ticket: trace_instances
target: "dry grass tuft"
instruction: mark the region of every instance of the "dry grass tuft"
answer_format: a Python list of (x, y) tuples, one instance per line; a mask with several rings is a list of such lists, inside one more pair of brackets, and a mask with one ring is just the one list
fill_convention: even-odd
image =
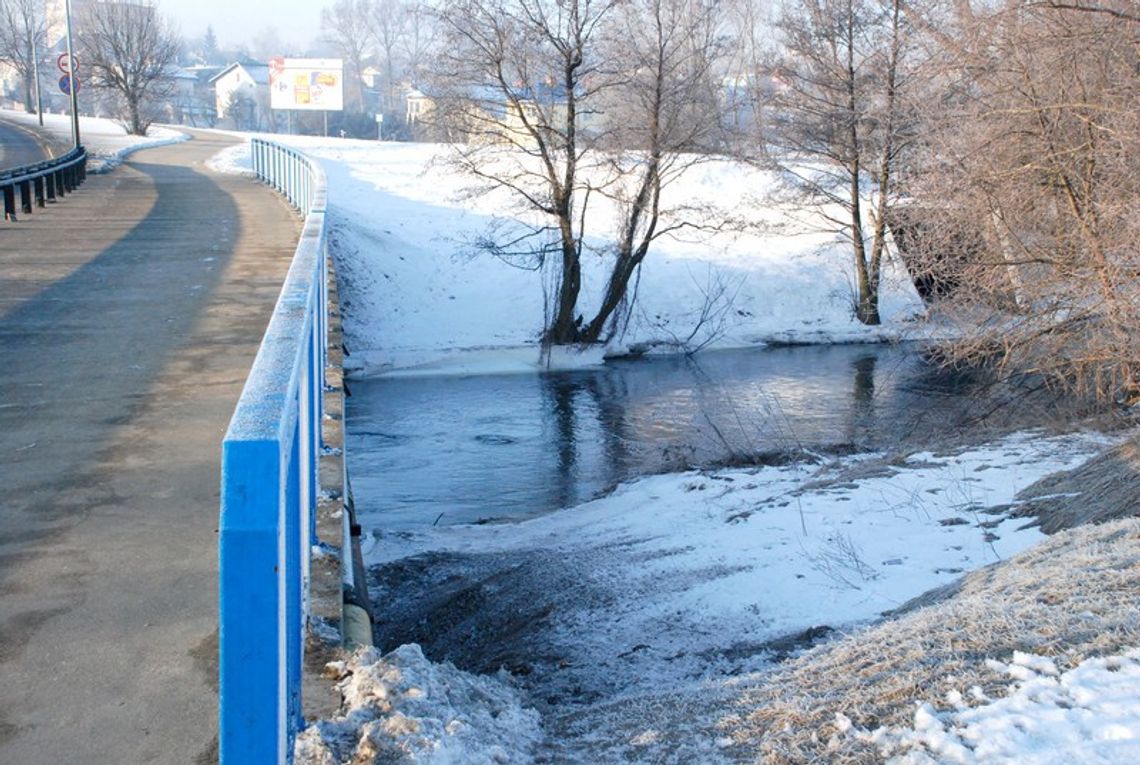
[(916, 702), (925, 701), (948, 708), (945, 694), (978, 686), (993, 698), (1003, 695), (1009, 681), (986, 667), (985, 658), (1008, 660), (1015, 649), (1052, 656), (1063, 671), (1091, 656), (1105, 655), (1140, 644), (1140, 520), (1128, 520), (1063, 532), (1012, 560), (967, 575), (956, 592), (940, 602), (906, 612), (902, 616), (811, 651), (737, 693), (718, 724), (719, 732), (733, 743), (721, 752), (735, 760), (780, 764), (831, 763), (835, 765), (879, 762), (881, 758), (870, 745), (839, 733), (835, 716), (841, 713), (863, 728), (911, 724)]
[(1140, 442), (1132, 440), (1107, 451), (1073, 470), (1049, 475), (1022, 491), (1018, 498), (1027, 501), (1018, 508), (1018, 515), (1037, 518), (1042, 530), (1047, 534), (1089, 523), (1102, 523), (1110, 520), (1140, 516)]

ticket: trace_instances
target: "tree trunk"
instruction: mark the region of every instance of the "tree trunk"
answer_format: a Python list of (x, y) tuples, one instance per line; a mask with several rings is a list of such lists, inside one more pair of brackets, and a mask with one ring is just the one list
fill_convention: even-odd
[(128, 99), (129, 121), (129, 133), (133, 135), (145, 135), (145, 130), (142, 126), (140, 107), (137, 97)]
[[(655, 149), (642, 181), (641, 187), (633, 204), (622, 240), (619, 246), (618, 256), (610, 275), (604, 300), (596, 315), (582, 334), (582, 341), (592, 343), (600, 342), (606, 325), (625, 298), (630, 281), (646, 256), (656, 228), (658, 217), (658, 204), (660, 193), (660, 153)], [(639, 226), (644, 216), (647, 228), (635, 246)]]
[(581, 342), (580, 330), (576, 314), (577, 302), (581, 287), (581, 266), (577, 251), (570, 217), (568, 213), (560, 216), (559, 225), (562, 242), (562, 268), (557, 307), (555, 316), (543, 339), (546, 343), (555, 345), (572, 344)]

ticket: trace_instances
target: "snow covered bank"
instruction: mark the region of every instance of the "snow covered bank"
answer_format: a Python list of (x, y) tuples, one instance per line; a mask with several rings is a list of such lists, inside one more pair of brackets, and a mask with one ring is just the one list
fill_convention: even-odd
[(876, 746), (892, 765), (935, 765), (940, 762), (961, 765), (994, 765), (1015, 762), (1021, 765), (1071, 765), (1076, 762), (1103, 765), (1131, 765), (1140, 761), (1140, 649), (1133, 649), (1123, 654), (1087, 660), (1063, 674), (1051, 658), (1015, 652), (1010, 664), (992, 661), (992, 668), (1014, 680), (1009, 696), (992, 701), (976, 686), (968, 691), (975, 707), (960, 693), (952, 693), (947, 700), (955, 710), (939, 714), (930, 704), (922, 703), (914, 714), (914, 728), (889, 727), (856, 733)]
[[(80, 141), (89, 150), (88, 171), (94, 173), (107, 172), (135, 151), (189, 140), (189, 136), (172, 128), (152, 126), (146, 136), (129, 136), (123, 127), (112, 119), (80, 117)], [(70, 146), (72, 138), (71, 118), (67, 115), (45, 114), (43, 129), (55, 138), (59, 144)], [(38, 116), (16, 111), (2, 111), (4, 119), (19, 123), (38, 129)]]
[[(543, 325), (542, 274), (511, 266), (475, 247), (476, 240), (525, 218), (503, 192), (470, 196), (471, 180), (446, 165), (447, 146), (274, 136), (320, 160), (329, 177), (332, 241), (337, 259), (350, 363), (365, 373), (413, 369), (425, 373), (454, 372), (474, 363), (481, 372), (541, 367), (536, 342)], [(734, 162), (720, 161), (697, 166), (671, 190), (673, 200), (714, 208), (747, 221), (744, 231), (677, 235), (659, 240), (645, 263), (629, 332), (609, 349), (614, 354), (634, 348), (676, 348), (684, 341), (721, 347), (745, 347), (769, 342), (865, 342), (898, 337), (922, 305), (904, 272), (893, 260), (887, 263), (882, 303), (886, 325), (868, 329), (853, 318), (850, 253), (833, 235), (805, 232), (821, 224), (797, 212), (766, 207), (761, 194), (775, 182), (770, 175)], [(597, 304), (603, 284), (602, 255), (587, 255), (584, 282), (585, 306)], [(616, 216), (605, 204), (594, 204), (589, 228), (606, 236)], [(233, 155), (218, 163), (240, 170), (241, 158)]]
[(478, 677), (456, 670), (452, 665), (428, 663), (417, 646), (404, 646), (384, 656), (374, 649), (363, 649), (348, 661), (329, 665), (342, 677), (338, 687), (344, 699), (343, 713), (334, 720), (317, 722), (299, 735), (295, 748), (297, 765), (339, 765), (343, 763), (400, 763), (430, 765), (504, 765), (531, 762), (531, 753), (542, 737), (536, 712), (524, 708), (519, 694), (506, 677)]
[[(1020, 434), (985, 447), (954, 454), (917, 454), (894, 462), (871, 456), (849, 457), (819, 465), (793, 465), (648, 477), (623, 486), (611, 496), (541, 518), (513, 524), (437, 528), (391, 534), (374, 531), (365, 556), (373, 568), (372, 595), (382, 606), (378, 633), (389, 645), (419, 641), (432, 659), (447, 659), (468, 670), (492, 672), (504, 666), (516, 673), (545, 718), (547, 733), (559, 744), (558, 762), (599, 762), (622, 746), (649, 753), (678, 745), (701, 762), (721, 761), (704, 712), (686, 723), (690, 733), (683, 745), (627, 711), (665, 695), (697, 708), (728, 684), (830, 635), (875, 618), (927, 590), (953, 582), (964, 573), (1010, 557), (1042, 539), (1040, 532), (1011, 517), (1018, 491), (1048, 473), (1077, 465), (1108, 442), (1102, 436)], [(575, 749), (576, 736), (564, 735), (585, 719), (599, 739), (591, 755)], [(620, 704), (621, 715), (609, 715), (608, 706)], [(648, 754), (633, 761), (659, 762)]]
[[(738, 761), (780, 763), (826, 762), (836, 765), (881, 763), (885, 758), (870, 731), (881, 730), (882, 743), (911, 741), (916, 762), (972, 762), (1037, 763), (1048, 733), (1019, 715), (1020, 699), (968, 716), (971, 724), (985, 722), (1007, 754), (990, 759), (980, 736), (976, 752), (960, 752), (960, 760), (938, 749), (939, 743), (970, 742), (963, 728), (962, 703), (976, 707), (1018, 692), (1018, 682), (1034, 680), (1027, 666), (1049, 667), (1041, 658), (1018, 659), (1019, 655), (1048, 656), (1059, 673), (1076, 668), (1087, 660), (1129, 653), (1140, 641), (1140, 520), (1133, 518), (1061, 532), (1008, 561), (977, 571), (885, 622), (820, 647), (768, 673), (738, 680), (703, 699), (714, 710), (707, 728), (726, 738), (726, 748)], [(1102, 685), (1090, 696), (1066, 700), (1062, 691), (1038, 683), (1025, 689), (1046, 705), (1041, 711), (1057, 722), (1057, 753), (1071, 756), (1062, 762), (1123, 764), (1137, 761), (1126, 737), (1119, 739), (1119, 757), (1105, 750), (1116, 745), (1096, 737), (1110, 720), (1094, 721), (1083, 709), (1112, 706), (1112, 697), (1134, 698), (1135, 677), (1123, 672), (1111, 676), (1122, 685)], [(1127, 736), (1136, 727), (1118, 712), (1136, 713), (1136, 707), (1114, 712)], [(1062, 720), (1071, 702), (1079, 729)], [(937, 760), (921, 757), (937, 751)]]

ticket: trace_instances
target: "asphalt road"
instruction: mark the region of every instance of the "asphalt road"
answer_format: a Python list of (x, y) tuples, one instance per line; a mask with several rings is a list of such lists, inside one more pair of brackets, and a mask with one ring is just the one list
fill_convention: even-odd
[(0, 764), (65, 764), (210, 763), (216, 758), (217, 536), (220, 443), (290, 262), (300, 225), (282, 200), (253, 180), (210, 173), (202, 163), (234, 139), (200, 133), (188, 143), (142, 151), (111, 174), (92, 176), (77, 193), (0, 229), (0, 678)]
[(0, 173), (12, 168), (36, 163), (52, 156), (53, 147), (46, 141), (24, 127), (0, 119)]

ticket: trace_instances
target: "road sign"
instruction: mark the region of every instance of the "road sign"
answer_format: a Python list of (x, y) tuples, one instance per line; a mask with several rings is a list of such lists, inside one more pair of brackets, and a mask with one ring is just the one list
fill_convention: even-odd
[(60, 71), (67, 73), (72, 73), (78, 71), (79, 67), (79, 62), (78, 57), (72, 57), (67, 53), (62, 53), (57, 59), (57, 65)]
[[(64, 74), (59, 80), (59, 89), (65, 94), (70, 95), (72, 92), (72, 75), (68, 75)], [(77, 94), (81, 88), (81, 82), (78, 78), (74, 78), (74, 89)]]

